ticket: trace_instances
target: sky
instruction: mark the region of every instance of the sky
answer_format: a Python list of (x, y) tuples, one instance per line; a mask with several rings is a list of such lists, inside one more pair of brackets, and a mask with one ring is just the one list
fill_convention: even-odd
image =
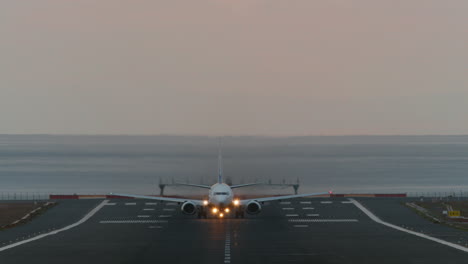
[(0, 134), (144, 134), (305, 136), (309, 135), (468, 134), (468, 1), (462, 0), (354, 0), (326, 0), (321, 1), (299, 0), (158, 0), (79, 0), (7, 0), (0, 3)]

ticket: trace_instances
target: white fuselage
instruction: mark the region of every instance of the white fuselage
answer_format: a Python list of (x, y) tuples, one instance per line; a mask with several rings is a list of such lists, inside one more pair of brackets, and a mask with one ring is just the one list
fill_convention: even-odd
[(230, 206), (233, 200), (233, 192), (229, 185), (228, 185), (224, 183), (217, 183), (213, 185), (212, 185), (209, 191), (209, 201), (208, 199), (209, 204), (218, 207), (225, 207)]

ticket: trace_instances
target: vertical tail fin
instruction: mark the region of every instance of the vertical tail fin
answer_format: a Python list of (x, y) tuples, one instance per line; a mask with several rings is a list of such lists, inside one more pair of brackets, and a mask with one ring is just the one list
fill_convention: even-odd
[(219, 138), (218, 153), (218, 183), (223, 183), (223, 173), (222, 160), (221, 143), (221, 138)]

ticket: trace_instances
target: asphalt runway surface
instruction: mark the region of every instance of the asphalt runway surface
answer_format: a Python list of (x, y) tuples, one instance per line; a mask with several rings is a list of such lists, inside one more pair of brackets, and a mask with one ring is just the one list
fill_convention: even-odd
[[(265, 203), (259, 215), (239, 219), (231, 218), (220, 219), (216, 218), (202, 219), (181, 214), (179, 204), (136, 199), (127, 200), (119, 199), (111, 200), (63, 201), (57, 206), (24, 226), (0, 232), (0, 264), (15, 263), (177, 263), (443, 263), (467, 263), (468, 253), (461, 250), (378, 224), (346, 198), (314, 198)], [(392, 218), (402, 221), (398, 214), (404, 214), (408, 209), (400, 206), (398, 210), (395, 204), (400, 204), (395, 200), (382, 200), (381, 206), (376, 200), (356, 199), (379, 216), (378, 212), (387, 213), (381, 219)], [(85, 215), (90, 219), (65, 230), (60, 230), (80, 221)], [(412, 224), (425, 223), (425, 219), (411, 218)], [(26, 241), (39, 235), (45, 235), (38, 240)], [(457, 236), (468, 234), (456, 231)], [(60, 232), (48, 235), (55, 230)]]

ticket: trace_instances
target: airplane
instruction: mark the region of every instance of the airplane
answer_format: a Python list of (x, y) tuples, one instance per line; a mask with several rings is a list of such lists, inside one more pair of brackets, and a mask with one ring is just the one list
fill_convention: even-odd
[(332, 194), (332, 191), (325, 192), (301, 194), (278, 196), (256, 198), (241, 200), (235, 197), (232, 189), (262, 184), (260, 183), (251, 183), (235, 185), (229, 185), (225, 183), (223, 179), (222, 158), (221, 149), (219, 149), (218, 158), (218, 181), (211, 186), (198, 184), (179, 184), (183, 185), (202, 188), (209, 189), (208, 195), (208, 199), (201, 200), (191, 199), (164, 197), (115, 193), (111, 193), (111, 195), (116, 196), (154, 200), (165, 202), (175, 202), (181, 205), (181, 212), (187, 215), (193, 215), (197, 213), (199, 218), (207, 218), (209, 212), (216, 217), (222, 218), (228, 215), (234, 211), (235, 215), (235, 218), (244, 218), (244, 212), (250, 215), (255, 215), (261, 212), (264, 202), (279, 200), (283, 200), (317, 195)]

